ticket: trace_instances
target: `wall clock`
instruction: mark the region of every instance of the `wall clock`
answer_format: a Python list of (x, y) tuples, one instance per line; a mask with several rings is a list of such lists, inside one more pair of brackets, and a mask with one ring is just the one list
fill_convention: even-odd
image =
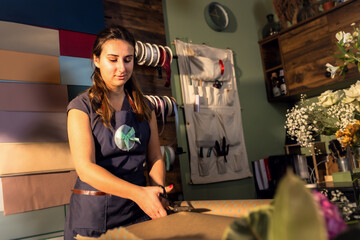
[(227, 10), (219, 3), (215, 2), (211, 2), (210, 4), (206, 6), (205, 11), (205, 18), (207, 23), (213, 30), (218, 31), (222, 31), (226, 29), (228, 27), (229, 23), (229, 16)]

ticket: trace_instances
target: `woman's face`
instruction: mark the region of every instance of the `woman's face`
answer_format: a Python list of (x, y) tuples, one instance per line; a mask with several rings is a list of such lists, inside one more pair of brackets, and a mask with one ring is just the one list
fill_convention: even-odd
[(94, 63), (96, 67), (100, 69), (101, 75), (105, 83), (109, 90), (115, 91), (119, 88), (123, 88), (124, 84), (129, 80), (133, 72), (134, 62), (134, 47), (126, 41), (115, 39), (111, 39), (113, 40), (109, 40), (103, 44), (102, 51), (99, 58), (94, 55)]

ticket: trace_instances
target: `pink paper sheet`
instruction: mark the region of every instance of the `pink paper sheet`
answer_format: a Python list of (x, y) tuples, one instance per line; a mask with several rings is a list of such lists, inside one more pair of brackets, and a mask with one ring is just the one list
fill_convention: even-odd
[(62, 205), (69, 203), (72, 188), (73, 188), (77, 175), (75, 171), (68, 172), (55, 173), (8, 177), (2, 178), (3, 195), (4, 205), (4, 215), (6, 215), (40, 209)]

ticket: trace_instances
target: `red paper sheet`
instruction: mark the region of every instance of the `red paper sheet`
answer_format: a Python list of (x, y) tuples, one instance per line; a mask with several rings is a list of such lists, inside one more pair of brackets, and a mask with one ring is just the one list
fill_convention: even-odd
[(91, 56), (92, 48), (96, 38), (96, 35), (89, 34), (77, 32), (63, 30), (59, 30), (60, 53), (61, 56), (68, 56), (86, 58), (91, 58)]

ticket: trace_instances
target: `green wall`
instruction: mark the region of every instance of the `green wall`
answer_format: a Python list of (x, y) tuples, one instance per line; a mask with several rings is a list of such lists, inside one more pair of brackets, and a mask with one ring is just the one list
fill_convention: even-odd
[[(230, 25), (226, 32), (216, 32), (207, 26), (204, 16), (204, 9), (211, 0), (163, 0), (165, 27), (168, 45), (177, 38), (183, 41), (190, 41), (195, 44), (205, 43), (210, 46), (220, 48), (229, 48), (233, 50), (234, 54), (235, 69), (242, 114), (243, 126), (249, 162), (272, 155), (284, 154), (285, 131), (284, 127), (285, 115), (288, 104), (284, 103), (269, 103), (266, 96), (265, 85), (258, 42), (261, 38), (261, 30), (267, 21), (266, 15), (273, 12), (272, 0), (255, 0), (249, 1), (227, 0), (217, 1), (230, 11)], [(189, 158), (186, 153), (179, 156), (182, 175), (182, 184), (185, 200), (218, 199), (243, 199), (256, 197), (253, 178), (201, 185), (195, 185), (189, 184), (190, 180)], [(172, 88), (173, 94), (181, 105), (181, 91), (176, 59), (172, 65)], [(188, 152), (185, 128), (182, 124), (177, 143)], [(181, 123), (184, 123), (184, 115), (180, 108)]]

